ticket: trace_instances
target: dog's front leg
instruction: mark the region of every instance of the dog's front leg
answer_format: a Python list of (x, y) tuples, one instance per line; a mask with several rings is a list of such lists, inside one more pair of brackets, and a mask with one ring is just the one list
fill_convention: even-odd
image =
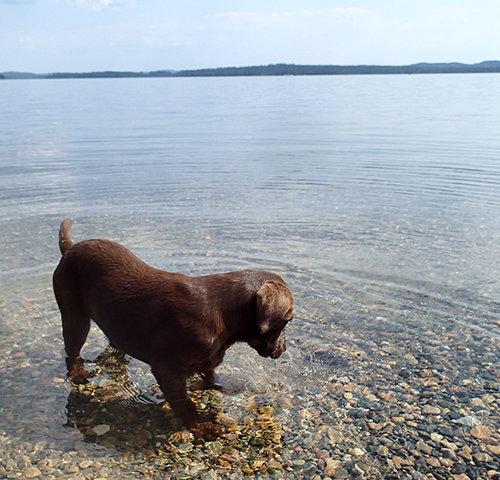
[(222, 385), (218, 382), (213, 368), (208, 368), (201, 372), (201, 376), (203, 381), (203, 389), (210, 389), (223, 390), (223, 385)]
[(197, 412), (195, 403), (187, 397), (186, 378), (177, 374), (173, 374), (164, 368), (159, 368), (152, 368), (152, 371), (158, 381), (166, 399), (178, 417), (180, 417), (185, 425), (192, 431), (195, 436), (207, 439), (213, 439), (221, 434), (216, 426), (207, 421)]
[(186, 426), (190, 427), (199, 421), (199, 416), (196, 410), (195, 404), (187, 397), (186, 379), (184, 376), (172, 373), (164, 367), (152, 367), (152, 372), (156, 378), (165, 396), (165, 398), (178, 416), (182, 419)]

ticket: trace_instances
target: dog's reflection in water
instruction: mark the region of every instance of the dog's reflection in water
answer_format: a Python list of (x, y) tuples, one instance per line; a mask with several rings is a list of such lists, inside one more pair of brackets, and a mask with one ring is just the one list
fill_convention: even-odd
[[(83, 435), (84, 441), (119, 453), (126, 460), (133, 457), (155, 461), (161, 459), (173, 462), (172, 468), (182, 473), (187, 467), (174, 452), (183, 443), (201, 455), (201, 462), (206, 468), (224, 461), (236, 462), (245, 471), (250, 471), (256, 465), (267, 465), (269, 454), (281, 453), (285, 448), (282, 425), (276, 413), (279, 408), (272, 400), (272, 396), (249, 391), (243, 384), (242, 378), (235, 375), (224, 375), (224, 385), (230, 385), (229, 391), (225, 388), (225, 393), (244, 393), (238, 402), (223, 401), (222, 394), (215, 390), (193, 390), (198, 384), (203, 385), (203, 379), (192, 378), (190, 394), (205, 417), (216, 423), (225, 433), (215, 441), (206, 442), (182, 426), (182, 422), (166, 402), (158, 385), (154, 383), (144, 390), (130, 378), (128, 367), (132, 359), (109, 345), (96, 359), (86, 365), (94, 376), (86, 385), (77, 384), (72, 388), (67, 401), (67, 427), (77, 428)], [(224, 414), (224, 404), (228, 410)], [(274, 464), (280, 463), (274, 458)]]
[(181, 422), (164, 400), (163, 394), (157, 384), (153, 383), (149, 389), (143, 389), (130, 379), (128, 368), (131, 358), (122, 352), (109, 345), (95, 360), (89, 362), (95, 383), (91, 381), (84, 385), (74, 385), (67, 399), (67, 426), (78, 428), (84, 436), (84, 440), (118, 450), (140, 449), (144, 450), (153, 449), (156, 443), (166, 440), (172, 433), (180, 431)]

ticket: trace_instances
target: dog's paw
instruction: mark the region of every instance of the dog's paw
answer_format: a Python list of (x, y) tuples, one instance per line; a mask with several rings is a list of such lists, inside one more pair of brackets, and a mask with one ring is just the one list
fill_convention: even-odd
[(89, 382), (88, 379), (93, 377), (94, 373), (89, 372), (81, 365), (77, 364), (72, 367), (68, 372), (68, 379), (72, 382), (76, 384), (85, 384)]
[(222, 432), (217, 425), (210, 422), (200, 422), (191, 427), (190, 429), (196, 439), (200, 438), (206, 441), (211, 441), (215, 440), (221, 436)]

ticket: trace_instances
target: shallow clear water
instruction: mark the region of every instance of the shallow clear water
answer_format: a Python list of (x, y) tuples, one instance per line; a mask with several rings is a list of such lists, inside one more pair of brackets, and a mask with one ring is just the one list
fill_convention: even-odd
[[(96, 360), (91, 366), (104, 369), (90, 394), (99, 405), (111, 402), (117, 412), (79, 415), (72, 410), (75, 396), (82, 395), (65, 380), (59, 315), (51, 292), (51, 274), (58, 261), (57, 231), (62, 217), (73, 218), (73, 239), (100, 237), (119, 241), (155, 267), (196, 275), (249, 267), (262, 267), (280, 273), (295, 292), (296, 314), (288, 333), (289, 350), (278, 362), (262, 359), (245, 346), (235, 346), (228, 354), (220, 372), (237, 378), (246, 386), (236, 394), (211, 394), (214, 402), (243, 425), (246, 403), (255, 395), (264, 395), (276, 408), (276, 420), (283, 435), (282, 475), (328, 475), (313, 447), (334, 427), (365, 452), (359, 457), (366, 475), (392, 466), (372, 448), (375, 433), (366, 424), (374, 410), (391, 420), (397, 413), (367, 406), (373, 394), (381, 401), (396, 388), (415, 399), (399, 398), (395, 405), (413, 404), (419, 417), (428, 403), (450, 402), (449, 411), (431, 420), (440, 427), (470, 413), (497, 432), (500, 317), (500, 77), (496, 75), (433, 75), (425, 76), (378, 76), (4, 81), (0, 87), (0, 247), (0, 408), (6, 459), (15, 445), (34, 461), (57, 452), (68, 455), (81, 443), (102, 445), (95, 453), (108, 472), (89, 466), (78, 474), (101, 476), (137, 475), (137, 462), (120, 462), (127, 447), (138, 462), (151, 447), (162, 449), (162, 428), (167, 436), (179, 426), (157, 406), (161, 399), (148, 367), (134, 360), (115, 377)], [(149, 443), (136, 447), (115, 432), (135, 429), (128, 415), (135, 416), (157, 429)], [(106, 340), (96, 328), (84, 350), (84, 358), (94, 361), (106, 347)], [(321, 448), (343, 463), (352, 452), (338, 450), (330, 436)], [(96, 422), (113, 425), (111, 439), (87, 433)], [(317, 469), (306, 474), (292, 462), (298, 454)], [(175, 472), (178, 465), (171, 459), (162, 466), (159, 455), (155, 471)], [(483, 398), (484, 409), (469, 411), (471, 398)], [(353, 431), (351, 409), (365, 412)], [(407, 424), (400, 438), (412, 439), (412, 426)], [(457, 391), (469, 396), (463, 406)], [(438, 386), (421, 385), (430, 377)], [(489, 468), (477, 462), (479, 475)], [(464, 426), (463, 438), (474, 438)], [(120, 401), (105, 400), (116, 393)]]

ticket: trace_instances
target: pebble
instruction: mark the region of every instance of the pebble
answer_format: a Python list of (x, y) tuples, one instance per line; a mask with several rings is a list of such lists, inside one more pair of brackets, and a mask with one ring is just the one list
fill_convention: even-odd
[(341, 465), (341, 461), (339, 460), (335, 460), (331, 458), (327, 460), (326, 465), (324, 471), (325, 475), (329, 476), (330, 477), (334, 476), (337, 469)]
[(91, 460), (85, 460), (81, 462), (77, 465), (82, 469), (86, 469), (90, 467), (94, 462)]
[(110, 431), (110, 426), (105, 424), (101, 424), (94, 427), (92, 429), (95, 434), (99, 436), (103, 435), (108, 432)]
[(42, 475), (41, 471), (38, 468), (34, 467), (30, 467), (23, 471), (23, 473), (24, 477), (29, 479), (38, 477)]
[(500, 455), (500, 445), (486, 445), (486, 449), (488, 449), (492, 454), (496, 455)]
[(65, 473), (71, 474), (78, 473), (80, 470), (78, 466), (76, 465), (70, 465), (65, 469)]
[(383, 457), (385, 457), (389, 456), (389, 450), (386, 446), (382, 445), (380, 446), (379, 446), (377, 450), (377, 454)]
[(433, 415), (437, 415), (441, 414), (441, 410), (439, 407), (429, 406), (431, 405), (426, 405), (423, 410), (423, 413), (426, 414)]
[(194, 447), (192, 443), (190, 442), (184, 442), (180, 444), (178, 448), (179, 452), (184, 453), (188, 453), (192, 451)]
[(433, 449), (432, 448), (431, 446), (422, 441), (418, 441), (416, 445), (417, 449), (421, 451), (426, 454), (431, 454)]
[(466, 426), (473, 427), (479, 426), (481, 423), (481, 421), (475, 417), (470, 415), (462, 417), (461, 417), (455, 420), (455, 422), (459, 423)]
[(480, 426), (473, 427), (470, 432), (472, 436), (479, 439), (483, 439), (491, 437), (491, 430), (488, 426), (478, 425)]
[(474, 461), (481, 462), (491, 462), (492, 460), (491, 456), (484, 452), (480, 452), (473, 454)]
[(427, 463), (431, 466), (436, 468), (441, 466), (441, 463), (439, 459), (432, 457), (427, 459)]

